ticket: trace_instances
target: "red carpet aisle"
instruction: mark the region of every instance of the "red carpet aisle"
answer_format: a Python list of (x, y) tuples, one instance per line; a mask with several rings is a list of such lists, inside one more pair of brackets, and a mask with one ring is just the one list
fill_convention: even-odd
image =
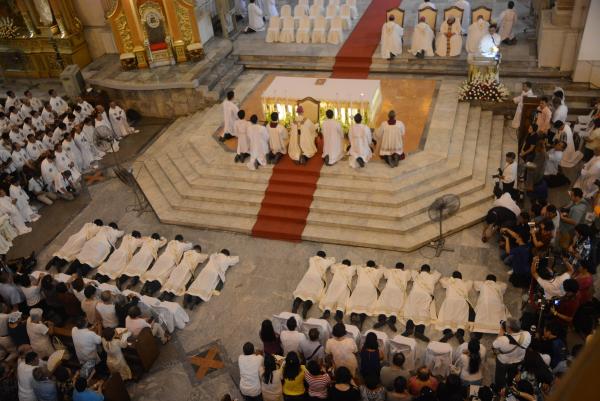
[(398, 6), (402, 2), (398, 0), (373, 0), (352, 32), (343, 45), (336, 56), (336, 60), (333, 69), (332, 78), (343, 78), (366, 79), (368, 76), (373, 54), (380, 42), (382, 25), (386, 20), (386, 14), (387, 10)]

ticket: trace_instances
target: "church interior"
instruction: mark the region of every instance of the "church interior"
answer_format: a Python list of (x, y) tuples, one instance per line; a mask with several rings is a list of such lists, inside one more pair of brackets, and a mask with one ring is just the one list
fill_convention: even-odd
[(92, 400), (296, 401), (597, 400), (600, 389), (594, 373), (600, 366), (600, 280), (595, 272), (600, 261), (600, 49), (599, 0), (0, 0), (0, 397), (1, 401)]

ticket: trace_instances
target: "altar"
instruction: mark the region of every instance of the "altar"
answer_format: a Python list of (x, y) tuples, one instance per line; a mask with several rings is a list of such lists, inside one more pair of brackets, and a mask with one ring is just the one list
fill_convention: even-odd
[(278, 111), (280, 120), (288, 123), (294, 118), (297, 106), (302, 104), (306, 115), (317, 124), (325, 117), (325, 111), (329, 109), (334, 111), (334, 118), (342, 123), (346, 127), (350, 125), (355, 114), (360, 113), (363, 117), (363, 122), (369, 126), (373, 125), (382, 102), (381, 85), (379, 80), (344, 79), (322, 78), (288, 77), (276, 77), (261, 95), (261, 101), (265, 120), (268, 120), (273, 111)]

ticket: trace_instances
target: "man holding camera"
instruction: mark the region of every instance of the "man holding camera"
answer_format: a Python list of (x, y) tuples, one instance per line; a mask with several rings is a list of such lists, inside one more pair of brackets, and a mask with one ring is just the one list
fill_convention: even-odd
[(492, 348), (496, 356), (495, 384), (499, 388), (505, 387), (507, 383), (511, 383), (517, 372), (518, 365), (524, 360), (526, 351), (531, 342), (531, 334), (521, 329), (520, 323), (517, 319), (509, 318), (506, 322), (502, 321), (499, 334), (492, 344)]
[(561, 219), (559, 229), (559, 244), (561, 248), (566, 250), (569, 247), (576, 225), (584, 222), (588, 207), (588, 203), (584, 200), (582, 188), (573, 188), (569, 193), (571, 201), (566, 207), (560, 209), (561, 215)]

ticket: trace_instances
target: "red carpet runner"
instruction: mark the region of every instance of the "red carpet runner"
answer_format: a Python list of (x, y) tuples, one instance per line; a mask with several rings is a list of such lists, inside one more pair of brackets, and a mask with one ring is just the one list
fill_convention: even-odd
[[(252, 234), (259, 237), (292, 241), (300, 241), (304, 230), (323, 162), (322, 157), (322, 142), (318, 140), (319, 152), (304, 166), (295, 165), (290, 158), (286, 156), (274, 168), (262, 202)], [(380, 42), (381, 26), (385, 21), (387, 9), (399, 6), (400, 0), (373, 0), (336, 56), (336, 61), (333, 69), (332, 78), (345, 78), (364, 79), (368, 77), (372, 56)]]

